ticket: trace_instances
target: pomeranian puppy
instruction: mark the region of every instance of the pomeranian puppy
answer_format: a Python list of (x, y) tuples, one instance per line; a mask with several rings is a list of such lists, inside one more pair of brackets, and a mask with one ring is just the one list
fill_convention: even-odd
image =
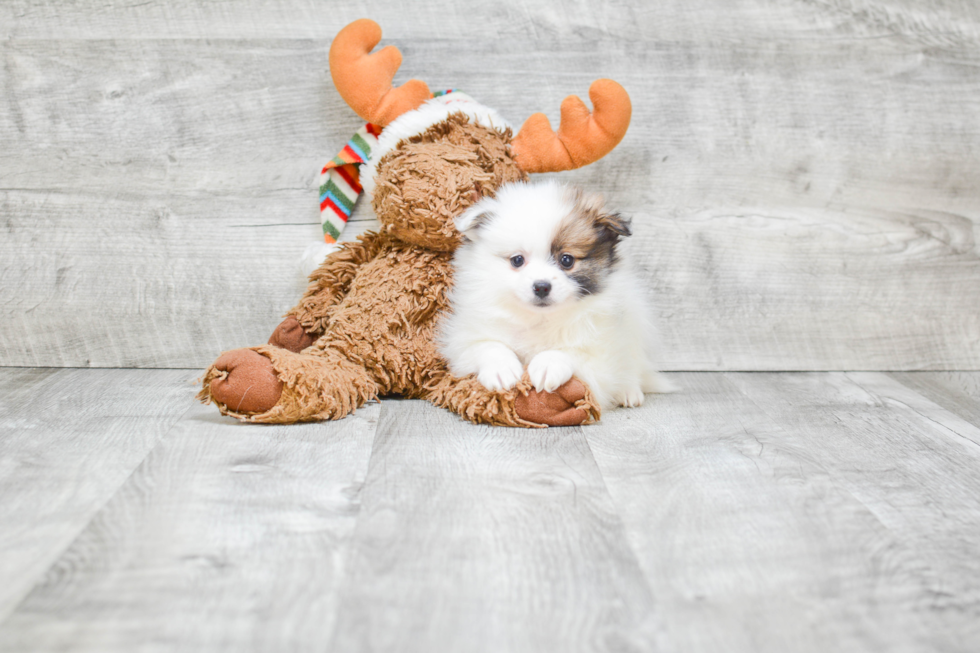
[(483, 198), (454, 220), (465, 241), (456, 252), (454, 284), (450, 297), (452, 308), (441, 325), (438, 347), (456, 376), (475, 374), (484, 386), (492, 390), (512, 388), (522, 377), (525, 366), (536, 391), (554, 391), (574, 375), (588, 384), (602, 408), (642, 405), (645, 392), (670, 392), (674, 387), (657, 371), (654, 330), (644, 288), (623, 261), (618, 246), (621, 239), (631, 235), (630, 221), (605, 209), (602, 198), (553, 182), (530, 184), (519, 183), (502, 186), (494, 198)]

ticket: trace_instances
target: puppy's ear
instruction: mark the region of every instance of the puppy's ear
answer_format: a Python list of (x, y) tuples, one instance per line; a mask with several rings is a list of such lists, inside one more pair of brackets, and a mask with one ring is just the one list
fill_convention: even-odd
[(470, 240), (476, 240), (480, 227), (484, 224), (489, 221), (493, 214), (496, 203), (493, 198), (485, 197), (455, 218), (454, 223), (457, 229), (462, 235)]
[(631, 224), (631, 219), (623, 216), (618, 213), (608, 213), (602, 212), (596, 218), (596, 225), (602, 229), (607, 230), (620, 237), (628, 237), (632, 235)]
[(592, 222), (597, 230), (604, 235), (606, 239), (617, 239), (621, 237), (627, 237), (631, 235), (631, 220), (616, 213), (612, 213), (606, 210), (604, 197), (598, 193), (586, 193), (576, 188), (571, 189), (576, 208)]

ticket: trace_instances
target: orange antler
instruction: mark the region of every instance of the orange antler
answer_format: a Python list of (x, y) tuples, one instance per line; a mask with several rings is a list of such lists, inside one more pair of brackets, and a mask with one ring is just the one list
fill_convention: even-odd
[(550, 172), (574, 169), (594, 162), (606, 155), (621, 141), (629, 125), (631, 114), (631, 103), (628, 95), (621, 85), (609, 79), (599, 79), (592, 83), (588, 92), (595, 110), (591, 114), (581, 99), (574, 95), (566, 97), (561, 106), (561, 120), (557, 135), (552, 129), (544, 113), (537, 113), (528, 118), (512, 142), (512, 153), (519, 166), (528, 173)]
[(425, 82), (413, 79), (397, 88), (392, 88), (391, 83), (402, 61), (402, 55), (395, 46), (387, 46), (373, 54), (369, 53), (381, 41), (382, 31), (378, 24), (369, 19), (359, 19), (344, 27), (337, 35), (331, 45), (329, 56), (330, 72), (337, 90), (350, 107), (365, 120), (381, 126), (387, 125), (401, 114), (416, 108), (432, 96)]

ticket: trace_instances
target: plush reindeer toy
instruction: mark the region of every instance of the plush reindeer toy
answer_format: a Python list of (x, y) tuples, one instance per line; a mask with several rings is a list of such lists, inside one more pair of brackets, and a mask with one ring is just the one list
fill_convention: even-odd
[(599, 411), (588, 388), (575, 377), (553, 393), (535, 392), (526, 378), (509, 391), (488, 391), (473, 377), (453, 378), (436, 349), (435, 336), (439, 316), (448, 309), (447, 293), (452, 284), (452, 253), (461, 241), (452, 220), (482, 196), (492, 195), (503, 183), (526, 180), (529, 173), (569, 170), (594, 162), (613, 149), (627, 131), (631, 112), (629, 97), (620, 85), (610, 80), (595, 80), (590, 89), (593, 113), (575, 96), (567, 97), (561, 106), (561, 126), (555, 134), (543, 113), (530, 116), (516, 136), (497, 112), (456, 91), (433, 97), (425, 83), (414, 79), (395, 89), (390, 86), (402, 54), (392, 45), (370, 54), (382, 37), (378, 24), (364, 18), (348, 25), (335, 37), (329, 56), (332, 78), (342, 97), (357, 114), (382, 130), (359, 176), (383, 229), (367, 233), (334, 251), (311, 276), (307, 291), (265, 345), (225, 352), (205, 371), (200, 400), (215, 403), (221, 412), (247, 421), (284, 423), (342, 418), (367, 401), (386, 395), (425, 399), (477, 423), (511, 426), (579, 425), (599, 419)]

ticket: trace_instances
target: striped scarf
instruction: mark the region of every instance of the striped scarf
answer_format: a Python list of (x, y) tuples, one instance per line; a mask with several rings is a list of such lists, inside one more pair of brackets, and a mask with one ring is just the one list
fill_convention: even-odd
[[(319, 187), (321, 222), (325, 242), (329, 244), (336, 243), (351, 215), (362, 188), (359, 182), (359, 166), (368, 161), (381, 133), (381, 127), (367, 122), (348, 142), (338, 155), (325, 165), (321, 170)], [(458, 92), (455, 88), (433, 93), (432, 98)], [(459, 96), (462, 101), (473, 101), (467, 96), (459, 92)]]
[(354, 208), (356, 201), (362, 190), (359, 180), (359, 171), (358, 166), (368, 161), (372, 150), (377, 145), (377, 138), (381, 131), (379, 127), (368, 122), (350, 139), (341, 152), (321, 169), (319, 186), (321, 222), (325, 242), (329, 244), (336, 243)]

